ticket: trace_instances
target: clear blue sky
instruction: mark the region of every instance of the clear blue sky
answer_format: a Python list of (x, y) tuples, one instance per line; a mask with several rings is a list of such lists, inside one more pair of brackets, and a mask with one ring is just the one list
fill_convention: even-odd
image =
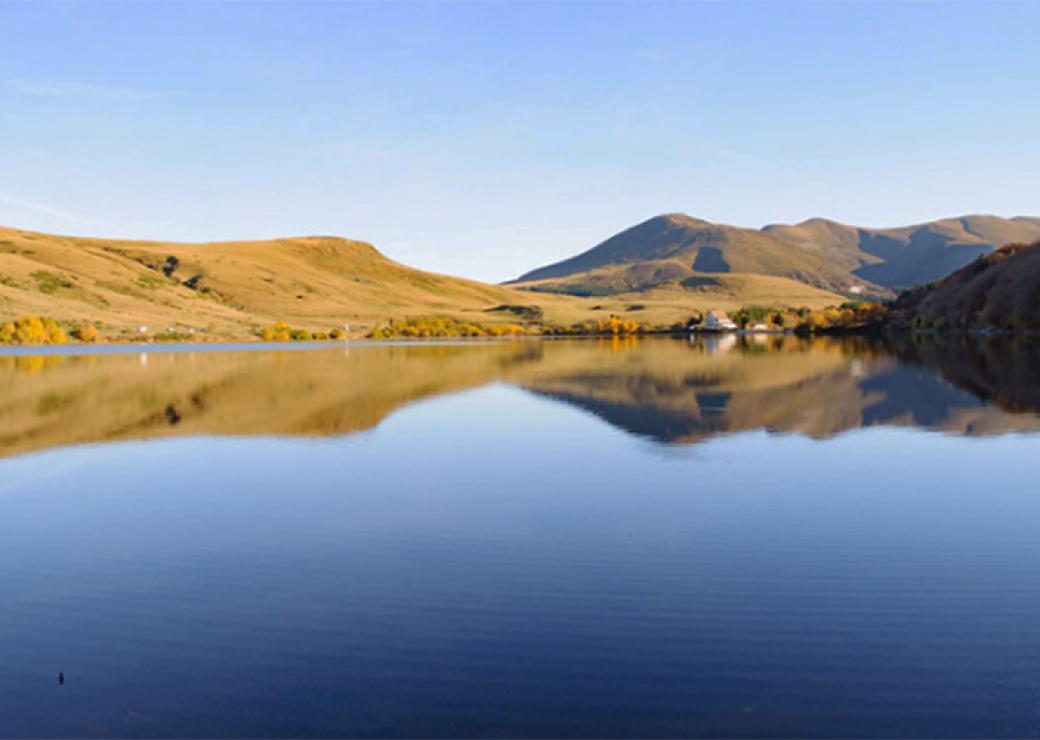
[(661, 212), (683, 211), (705, 219), (750, 226), (822, 215), (865, 226), (897, 225), (970, 212), (1040, 215), (1040, 3), (578, 3), (197, 4), (0, 4), (0, 224), (67, 233), (196, 240), (332, 233), (369, 240), (393, 258), (428, 269), (498, 280), (580, 251), (620, 229)]

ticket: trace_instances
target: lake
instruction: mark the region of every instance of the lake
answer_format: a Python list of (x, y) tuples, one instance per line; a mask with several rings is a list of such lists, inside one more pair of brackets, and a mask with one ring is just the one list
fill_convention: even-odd
[(1036, 736), (1040, 721), (1040, 343), (962, 339), (906, 343), (730, 336), (699, 339), (536, 340), (250, 349), (187, 347), (0, 354), (0, 736)]

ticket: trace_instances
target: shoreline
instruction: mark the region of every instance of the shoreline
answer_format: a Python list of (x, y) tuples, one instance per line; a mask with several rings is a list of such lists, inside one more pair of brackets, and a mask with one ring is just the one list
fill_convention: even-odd
[(497, 345), (518, 341), (602, 340), (629, 339), (644, 337), (694, 338), (725, 337), (796, 337), (800, 339), (823, 338), (864, 337), (876, 339), (926, 337), (933, 339), (952, 337), (969, 337), (984, 339), (1040, 338), (1040, 331), (961, 330), (939, 331), (901, 330), (867, 330), (859, 329), (805, 333), (794, 330), (780, 331), (661, 331), (624, 334), (536, 334), (493, 337), (449, 337), (374, 339), (366, 338), (346, 340), (267, 342), (260, 340), (228, 340), (201, 342), (152, 341), (18, 345), (0, 345), (0, 357), (51, 356), (86, 356), (139, 354), (280, 351), (309, 351), (339, 349), (348, 350), (352, 347), (464, 346)]

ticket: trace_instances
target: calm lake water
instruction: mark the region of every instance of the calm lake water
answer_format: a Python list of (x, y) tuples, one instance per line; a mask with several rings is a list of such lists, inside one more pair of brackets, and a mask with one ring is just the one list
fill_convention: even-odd
[(536, 341), (428, 346), (328, 346), (319, 349), (0, 356), (0, 734), (8, 736), (1037, 736), (1040, 725), (1040, 346), (991, 340), (899, 345), (729, 337), (721, 340)]

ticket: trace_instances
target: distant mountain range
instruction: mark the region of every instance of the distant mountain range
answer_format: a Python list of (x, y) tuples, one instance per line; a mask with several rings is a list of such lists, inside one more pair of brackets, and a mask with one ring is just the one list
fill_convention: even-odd
[(794, 225), (774, 224), (758, 230), (713, 223), (681, 214), (665, 214), (648, 220), (616, 235), (573, 258), (528, 272), (511, 282), (532, 290), (580, 295), (609, 295), (658, 289), (666, 285), (695, 288), (708, 277), (737, 273), (773, 276), (792, 280), (823, 290), (850, 295), (889, 297), (901, 289), (936, 280), (1007, 243), (1040, 240), (1040, 218), (1002, 218), (994, 216), (974, 215), (891, 229), (868, 229), (817, 218)]

